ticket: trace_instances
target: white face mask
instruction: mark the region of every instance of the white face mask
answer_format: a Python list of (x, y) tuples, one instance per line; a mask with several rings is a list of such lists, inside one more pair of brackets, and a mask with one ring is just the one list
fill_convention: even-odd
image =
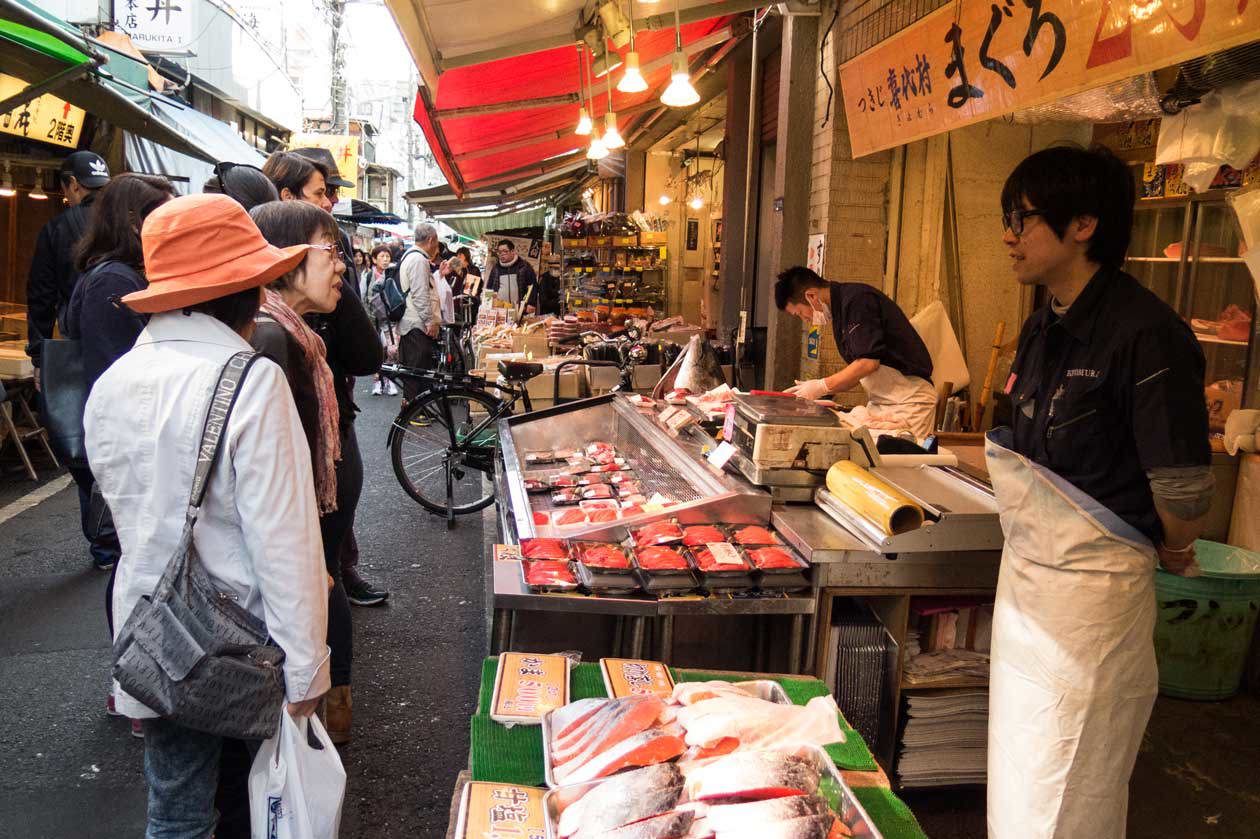
[(816, 327), (822, 327), (828, 325), (831, 321), (831, 313), (826, 309), (815, 308), (814, 303), (809, 300), (812, 313), (812, 325)]

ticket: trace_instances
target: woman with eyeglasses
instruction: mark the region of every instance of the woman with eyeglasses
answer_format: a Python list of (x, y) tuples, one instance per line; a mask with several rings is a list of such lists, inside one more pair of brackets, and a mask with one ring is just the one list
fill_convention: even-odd
[(328, 641), (331, 652), (331, 688), (327, 696), (329, 733), (349, 728), (341, 710), (349, 713), (352, 652), (351, 614), (338, 557), (353, 524), (353, 507), (345, 508), (338, 462), (344, 459), (345, 447), (333, 376), (324, 342), (303, 317), (309, 314), (326, 314), (335, 310), (343, 295), (344, 264), (335, 245), (338, 233), (334, 219), (327, 212), (303, 202), (274, 202), (256, 207), (250, 215), (266, 240), (276, 248), (309, 245), (307, 257), (288, 273), (272, 281), (264, 290), (265, 298), (255, 323), (251, 345), (276, 362), (285, 373), (310, 448), (326, 569), (333, 581), (328, 610)]
[[(384, 360), (383, 351), (374, 326), (359, 298), (357, 284), (353, 279), (353, 263), (349, 256), (349, 241), (338, 231), (335, 239), (346, 267), (344, 276), (349, 278), (343, 287), (342, 299), (331, 314), (307, 314), (306, 321), (326, 342), (328, 364), (332, 368), (341, 421), (343, 458), (338, 464), (339, 506), (352, 522), (363, 482), (363, 468), (354, 427), (357, 408), (353, 399), (354, 376), (375, 376)], [(330, 189), (332, 173), (326, 163), (292, 152), (275, 152), (264, 165), (263, 170), (273, 181), (282, 201), (307, 203), (331, 213)], [(364, 579), (358, 570), (358, 547), (352, 528), (343, 543), (342, 572), (351, 604), (362, 606), (382, 605), (390, 595)], [(339, 730), (330, 716), (329, 732), (334, 742), (349, 741), (349, 712), (347, 708), (345, 731)]]

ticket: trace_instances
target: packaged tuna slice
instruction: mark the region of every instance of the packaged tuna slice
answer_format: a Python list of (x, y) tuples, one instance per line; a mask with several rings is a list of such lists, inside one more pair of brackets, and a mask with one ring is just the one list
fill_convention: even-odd
[(526, 465), (538, 465), (556, 462), (558, 459), (555, 452), (551, 450), (539, 450), (526, 452), (524, 457)]
[(612, 487), (606, 484), (600, 483), (580, 488), (579, 494), (581, 498), (585, 500), (600, 499), (611, 499), (615, 496)]
[(571, 475), (562, 475), (553, 475), (549, 480), (550, 487), (554, 489), (567, 488), (573, 488), (578, 486), (578, 477)]
[(577, 580), (572, 571), (568, 562), (551, 560), (523, 560), (522, 565), (522, 572), (526, 584), (531, 590), (547, 592), (558, 591), (572, 591), (578, 587)]
[(687, 546), (696, 547), (711, 543), (726, 542), (727, 536), (718, 525), (694, 525), (683, 528), (683, 544)]
[(605, 570), (622, 570), (629, 571), (631, 567), (630, 559), (619, 545), (608, 543), (586, 542), (577, 542), (574, 546), (576, 558), (583, 564), (589, 567)]
[(616, 509), (601, 508), (586, 512), (588, 524), (603, 524), (615, 522), (620, 516), (620, 511)]
[(614, 489), (618, 495), (623, 497), (633, 495), (638, 495), (642, 494), (642, 489), (641, 484), (637, 481), (624, 481), (614, 485)]
[(584, 454), (589, 457), (593, 457), (597, 455), (605, 455), (615, 456), (616, 449), (611, 443), (600, 441), (593, 441), (586, 446), (584, 450)]
[(683, 532), (677, 523), (671, 520), (661, 520), (636, 529), (631, 533), (636, 547), (645, 547), (678, 543), (683, 539)]
[(650, 572), (657, 571), (687, 571), (689, 567), (683, 554), (675, 548), (667, 546), (649, 546), (635, 549), (634, 554), (636, 562), (641, 570)]
[(741, 551), (733, 544), (726, 542), (719, 542), (697, 547), (691, 549), (691, 555), (698, 569), (705, 574), (733, 572), (740, 573), (750, 571), (751, 567)]
[(534, 526), (550, 526), (551, 522), (551, 514), (545, 511), (533, 511), (532, 516)]
[(571, 557), (568, 544), (565, 540), (550, 538), (533, 538), (522, 540), (520, 544), (522, 557), (526, 559), (543, 560), (567, 560)]
[(745, 550), (749, 560), (756, 569), (767, 572), (782, 571), (799, 571), (809, 566), (791, 551), (783, 547), (769, 546), (770, 547), (749, 548)]
[(524, 486), (528, 493), (540, 493), (549, 491), (550, 487), (549, 482), (538, 479), (524, 479)]
[(766, 527), (753, 525), (745, 526), (732, 526), (732, 542), (746, 546), (783, 545), (776, 533)]
[(552, 503), (557, 506), (575, 505), (579, 503), (582, 499), (580, 488), (576, 487), (555, 490), (551, 495)]
[(554, 525), (560, 527), (574, 527), (587, 523), (587, 513), (579, 508), (572, 508), (563, 511), (554, 513), (552, 519)]

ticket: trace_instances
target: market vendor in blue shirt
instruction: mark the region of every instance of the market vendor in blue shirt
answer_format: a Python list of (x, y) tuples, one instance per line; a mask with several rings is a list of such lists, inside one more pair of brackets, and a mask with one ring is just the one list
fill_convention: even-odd
[(1004, 235), (1015, 283), (1045, 286), (1050, 300), (1024, 324), (1006, 390), (1012, 401), (1013, 427), (991, 431), (985, 449), (1005, 539), (993, 616), (988, 753), (988, 834), (991, 839), (1048, 839), (1075, 835), (1119, 839), (1125, 836), (1129, 780), (1159, 685), (1153, 638), (1156, 617), (1155, 568), (1182, 575), (1195, 573), (1194, 542), (1201, 532), (1213, 495), (1204, 387), (1205, 357), (1189, 327), (1171, 308), (1121, 269), (1129, 243), (1135, 198), (1133, 178), (1126, 165), (1108, 151), (1056, 146), (1030, 155), (1009, 177), (1001, 195)]
[(830, 324), (838, 351), (847, 365), (841, 370), (825, 377), (798, 382), (786, 391), (804, 399), (815, 400), (848, 390), (860, 383), (868, 396), (868, 404), (849, 412), (850, 423), (890, 431), (910, 431), (920, 442), (933, 433), (937, 397), (931, 381), (933, 363), (926, 345), (897, 303), (872, 286), (858, 282), (828, 282), (808, 267), (794, 266), (780, 273), (774, 290), (777, 307), (813, 326), (822, 327)]

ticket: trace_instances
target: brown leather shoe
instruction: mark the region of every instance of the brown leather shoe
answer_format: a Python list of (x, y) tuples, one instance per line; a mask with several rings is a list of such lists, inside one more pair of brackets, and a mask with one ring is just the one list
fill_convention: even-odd
[(347, 743), (351, 740), (352, 706), (351, 688), (349, 684), (331, 688), (325, 696), (325, 706), (326, 710), (325, 727), (333, 743), (339, 745)]

